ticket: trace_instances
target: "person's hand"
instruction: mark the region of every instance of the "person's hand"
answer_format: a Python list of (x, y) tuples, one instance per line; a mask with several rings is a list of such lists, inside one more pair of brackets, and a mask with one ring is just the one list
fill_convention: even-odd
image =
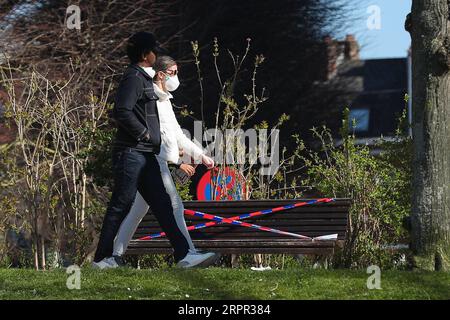
[(212, 169), (214, 166), (214, 160), (211, 158), (205, 155), (202, 155), (202, 162), (207, 168), (208, 169)]
[(184, 164), (184, 163), (180, 165), (180, 169), (184, 172), (189, 176), (193, 176), (195, 173), (195, 168), (192, 166), (188, 164)]
[(150, 132), (149, 134), (148, 130), (142, 139), (144, 142), (149, 142), (150, 140)]

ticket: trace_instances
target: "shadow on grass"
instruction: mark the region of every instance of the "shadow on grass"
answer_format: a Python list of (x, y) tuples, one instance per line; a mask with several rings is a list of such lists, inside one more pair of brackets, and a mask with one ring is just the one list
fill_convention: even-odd
[(215, 280), (210, 277), (205, 277), (205, 272), (197, 269), (191, 269), (183, 270), (177, 269), (179, 270), (171, 270), (171, 275), (177, 278), (177, 280), (191, 287), (198, 288), (208, 288), (211, 296), (205, 298), (214, 300), (219, 299), (227, 299), (234, 300), (251, 299), (256, 300), (261, 298), (256, 295), (250, 294), (248, 291), (242, 294), (238, 294), (229, 289), (225, 288), (226, 283), (222, 280)]

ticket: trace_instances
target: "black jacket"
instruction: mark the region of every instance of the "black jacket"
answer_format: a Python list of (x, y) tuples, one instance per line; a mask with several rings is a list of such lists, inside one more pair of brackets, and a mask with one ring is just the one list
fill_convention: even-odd
[[(130, 65), (126, 70), (123, 75), (116, 93), (114, 109), (112, 116), (117, 124), (118, 128), (114, 143), (115, 147), (132, 147), (139, 151), (159, 153), (161, 141), (159, 120), (157, 108), (157, 103), (158, 98), (155, 93), (153, 87), (152, 79), (142, 68), (137, 65)], [(149, 132), (150, 139), (144, 139)]]

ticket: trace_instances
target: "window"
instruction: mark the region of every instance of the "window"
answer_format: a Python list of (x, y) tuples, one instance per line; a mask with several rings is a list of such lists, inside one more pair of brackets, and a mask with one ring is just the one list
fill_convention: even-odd
[(349, 120), (349, 128), (352, 132), (353, 128), (356, 132), (365, 132), (369, 130), (369, 122), (370, 110), (368, 109), (352, 109), (351, 111), (350, 109)]

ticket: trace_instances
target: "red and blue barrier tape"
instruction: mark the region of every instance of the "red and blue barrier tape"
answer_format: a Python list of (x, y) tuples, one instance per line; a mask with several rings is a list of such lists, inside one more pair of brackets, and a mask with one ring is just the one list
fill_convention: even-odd
[[(188, 215), (200, 217), (214, 221), (192, 225), (187, 228), (188, 231), (204, 228), (224, 223), (253, 228), (264, 231), (293, 236), (298, 238), (310, 240), (332, 240), (337, 238), (336, 234), (322, 236), (313, 238), (289, 232), (279, 230), (239, 221), (247, 218), (265, 215), (276, 212), (285, 211), (297, 207), (320, 203), (326, 203), (334, 201), (336, 200), (333, 198), (323, 198), (319, 199), (302, 202), (299, 202), (292, 204), (269, 209), (252, 212), (228, 218), (224, 218), (219, 216), (188, 209), (184, 209), (184, 213)], [(150, 240), (156, 238), (166, 236), (165, 231), (160, 233), (153, 234), (139, 238), (139, 240)]]
[(188, 215), (199, 216), (197, 217), (202, 217), (209, 220), (214, 220), (221, 223), (225, 223), (229, 224), (238, 225), (245, 227), (253, 228), (258, 230), (270, 232), (280, 234), (293, 236), (298, 238), (311, 240), (311, 238), (306, 236), (301, 235), (272, 228), (261, 226), (254, 224), (244, 222), (237, 220), (232, 220), (228, 218), (224, 218), (219, 216), (208, 214), (203, 213), (196, 211), (193, 213), (187, 213)]

